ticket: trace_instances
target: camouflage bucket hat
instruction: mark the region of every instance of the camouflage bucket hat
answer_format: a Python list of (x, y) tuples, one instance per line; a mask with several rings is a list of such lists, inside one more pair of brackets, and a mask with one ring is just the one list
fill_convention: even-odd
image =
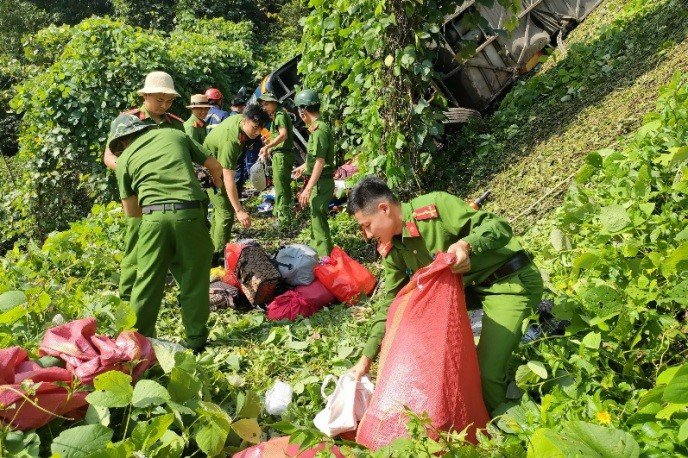
[(112, 143), (117, 140), (132, 134), (146, 129), (150, 127), (150, 125), (145, 123), (136, 116), (129, 114), (121, 114), (112, 122), (108, 142), (108, 146), (112, 151)]
[(258, 101), (267, 102), (279, 102), (279, 101), (272, 92), (267, 92), (258, 97)]

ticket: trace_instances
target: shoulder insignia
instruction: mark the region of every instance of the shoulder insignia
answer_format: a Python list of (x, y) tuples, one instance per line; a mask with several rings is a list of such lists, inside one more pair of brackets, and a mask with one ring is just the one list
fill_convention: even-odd
[(145, 120), (147, 116), (145, 112), (139, 108), (134, 108), (123, 112), (122, 114), (134, 115), (138, 117), (141, 120)]
[(426, 205), (428, 206), (421, 207), (414, 210), (413, 215), (414, 219), (421, 221), (425, 220), (438, 218), (439, 216), (437, 209), (435, 205)]
[(405, 223), (405, 225), (410, 237), (420, 237), (420, 233), (418, 228), (415, 222), (411, 221), (409, 221)]
[(379, 243), (377, 247), (378, 252), (383, 258), (387, 256), (391, 250), (392, 246), (392, 242), (388, 242), (386, 243)]
[(181, 118), (173, 114), (168, 112), (166, 115), (167, 117), (178, 121), (182, 123), (185, 121)]
[(193, 123), (193, 127), (196, 128), (200, 128), (204, 127), (204, 122), (201, 120), (197, 120)]

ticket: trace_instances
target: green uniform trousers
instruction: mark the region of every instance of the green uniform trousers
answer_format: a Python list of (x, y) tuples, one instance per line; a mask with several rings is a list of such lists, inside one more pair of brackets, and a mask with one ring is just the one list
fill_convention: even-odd
[(311, 223), (311, 238), (315, 249), (319, 256), (325, 256), (329, 255), (333, 247), (331, 237), (330, 230), (327, 218), (328, 214), (328, 206), (334, 194), (334, 188), (335, 186), (333, 177), (325, 178), (321, 177), (318, 181), (310, 196), (309, 202)]
[(174, 211), (158, 211), (143, 216), (140, 226), (137, 250), (137, 278), (132, 292), (131, 303), (136, 315), (136, 328), (142, 335), (155, 336), (155, 325), (164, 293), (167, 271), (171, 271), (180, 288), (178, 299), (189, 348), (196, 349), (204, 347), (208, 335), (207, 322), (209, 315), (209, 272), (212, 255), (212, 246), (203, 209), (187, 209)]
[(234, 221), (234, 210), (228, 197), (225, 189), (220, 189), (216, 191), (208, 188), (207, 193), (213, 208), (213, 212), (210, 231), (211, 237), (215, 252), (223, 252), (226, 245), (229, 242)]
[(136, 248), (138, 240), (138, 233), (141, 222), (141, 217), (126, 217), (126, 227), (125, 240), (124, 255), (121, 262), (120, 269), (119, 294), (120, 298), (124, 300), (130, 300), (132, 291), (136, 278), (136, 273), (137, 259)]
[(295, 159), (294, 152), (276, 152), (272, 154), (273, 180), (275, 195), (275, 202), (274, 206), (275, 212), (279, 219), (280, 223), (286, 223), (292, 220), (293, 216), (294, 197), (291, 185), (291, 175)]
[(482, 329), (477, 349), (484, 400), (489, 411), (493, 411), (497, 406), (506, 400), (507, 381), (506, 376), (508, 365), (512, 354), (519, 344), (522, 334), (522, 325), (524, 320), (540, 302), (543, 290), (541, 274), (532, 262), (509, 276), (487, 287), (466, 287), (466, 296), (469, 309), (483, 308)]

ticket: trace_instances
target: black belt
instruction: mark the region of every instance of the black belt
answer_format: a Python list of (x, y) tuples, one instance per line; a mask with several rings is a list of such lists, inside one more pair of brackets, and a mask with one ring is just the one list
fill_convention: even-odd
[(156, 211), (170, 211), (190, 209), (201, 208), (203, 204), (199, 201), (190, 201), (186, 202), (165, 203), (149, 205), (142, 207), (142, 214), (149, 214)]
[(523, 250), (515, 253), (511, 258), (492, 273), (485, 280), (478, 285), (482, 287), (488, 287), (500, 280), (510, 275), (524, 267), (531, 262), (531, 257)]

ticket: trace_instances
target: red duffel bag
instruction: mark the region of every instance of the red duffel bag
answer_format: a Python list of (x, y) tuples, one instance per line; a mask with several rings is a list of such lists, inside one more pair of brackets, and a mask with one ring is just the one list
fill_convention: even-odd
[(288, 291), (277, 297), (267, 306), (267, 318), (274, 321), (286, 319), (291, 321), (295, 321), (298, 316), (308, 317), (319, 311), (323, 307), (308, 301), (296, 291)]
[(312, 303), (321, 308), (326, 306), (335, 302), (336, 298), (319, 280), (315, 279), (310, 285), (304, 285), (296, 287), (295, 291), (299, 293), (307, 301)]
[(318, 280), (340, 301), (349, 304), (354, 304), (358, 299), (361, 293), (368, 295), (372, 293), (376, 283), (376, 279), (368, 269), (350, 257), (344, 250), (335, 245), (328, 259), (314, 268), (314, 272)]
[(397, 295), (388, 312), (385, 336), (381, 347), (378, 377), (370, 404), (359, 425), (356, 442), (372, 449), (378, 449), (401, 437), (407, 436), (405, 406), (419, 414), (427, 412), (435, 429), (442, 430), (462, 430), (469, 426), (467, 440), (476, 443), (476, 429), (484, 429), (489, 419), (482, 395), (480, 373), (470, 323), (466, 309), (462, 277), (451, 272), (454, 256), (439, 252), (432, 264), (416, 272), (408, 283)]

